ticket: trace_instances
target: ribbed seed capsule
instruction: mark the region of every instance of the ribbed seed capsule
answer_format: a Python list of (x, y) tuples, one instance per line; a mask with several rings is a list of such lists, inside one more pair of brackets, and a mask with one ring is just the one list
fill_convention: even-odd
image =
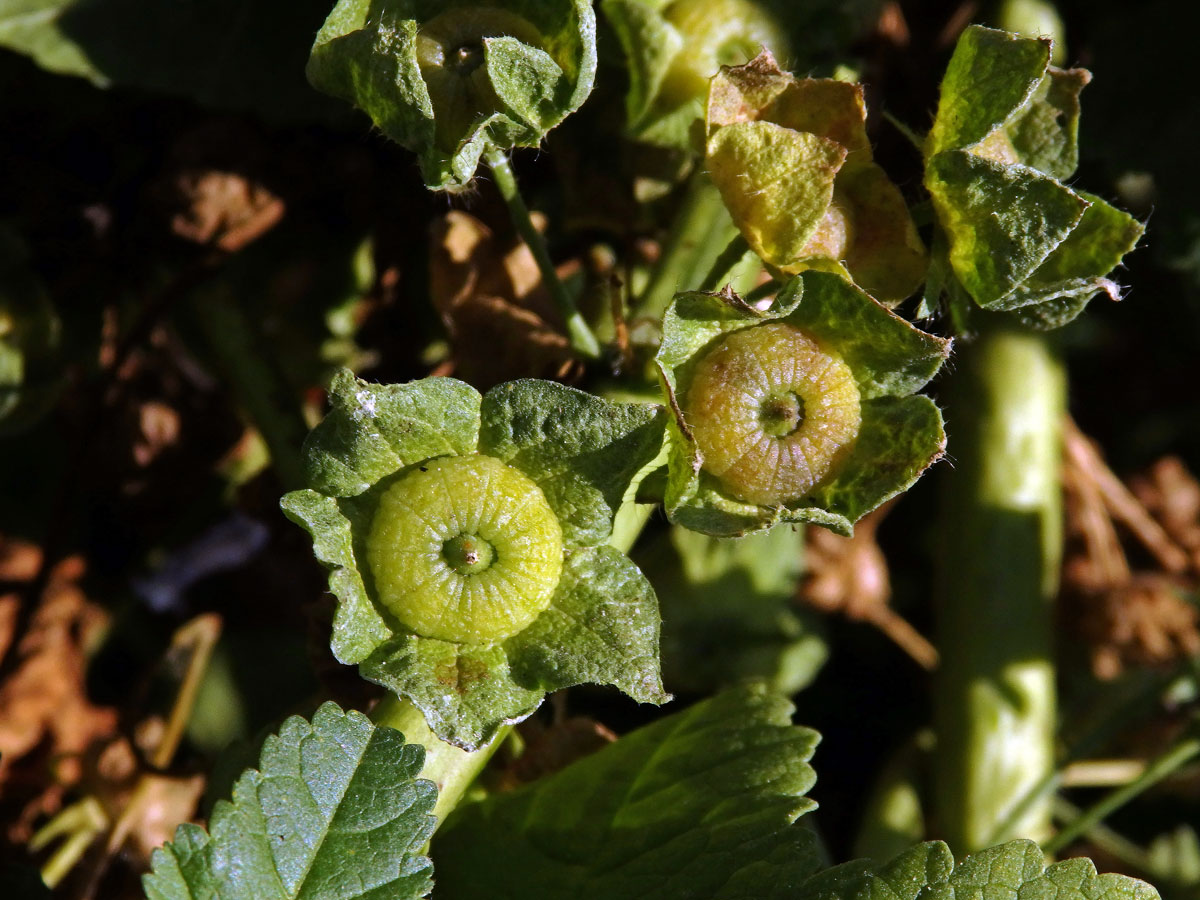
[(715, 477), (732, 497), (763, 506), (782, 504), (802, 498), (835, 474), (857, 438), (861, 421), (859, 392), (852, 373), (844, 361), (803, 331), (781, 322), (741, 329), (724, 338), (697, 362), (684, 398), (684, 415), (703, 457), (703, 469)]
[(563, 552), (561, 526), (538, 486), (521, 472), (490, 456), (467, 456), (431, 460), (410, 471), (382, 494), (367, 540), (368, 561), (381, 602), (406, 626), (421, 636), (462, 643), (492, 643), (518, 633), (548, 607), (561, 573)]

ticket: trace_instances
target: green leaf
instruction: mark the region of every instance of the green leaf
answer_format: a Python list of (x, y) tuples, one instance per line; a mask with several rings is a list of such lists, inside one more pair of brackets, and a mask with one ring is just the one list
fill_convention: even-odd
[(927, 156), (932, 157), (943, 151), (968, 147), (981, 141), (1006, 122), (1011, 115), (1031, 98), (1041, 82), (1049, 64), (1051, 45), (1050, 40), (1025, 38), (1005, 32), (973, 25), (967, 28), (960, 37), (943, 79), (936, 119), (927, 139)]
[(810, 684), (828, 655), (820, 617), (796, 606), (794, 602), (798, 581), (803, 572), (804, 530), (799, 528), (780, 528), (738, 539), (721, 539), (673, 526), (637, 555), (637, 561), (655, 587), (663, 613), (662, 649), (664, 681), (672, 690), (706, 694), (747, 679), (761, 679), (780, 694), (791, 695)]
[(813, 832), (794, 821), (816, 805), (804, 796), (816, 779), (808, 761), (819, 738), (814, 731), (790, 725), (791, 704), (760, 686), (746, 686), (718, 696), (641, 729), (561, 771), (527, 787), (460, 808), (440, 830), (432, 852), (439, 865), (438, 896), (449, 898), (503, 897), (584, 900), (620, 897), (658, 898), (713, 897), (743, 869), (760, 860), (788, 859), (798, 871), (811, 872), (820, 866), (820, 852)]
[(360, 107), (389, 138), (417, 153), (426, 185), (435, 190), (461, 191), (470, 183), (483, 153), (489, 149), (539, 145), (546, 133), (582, 104), (590, 92), (596, 65), (594, 13), (588, 0), (513, 0), (483, 6), (468, 0), (434, 3), (427, 0), (339, 0), (316, 37), (306, 73), (315, 87)]
[(877, 397), (863, 404), (861, 429), (856, 444), (837, 479), (817, 490), (813, 496), (814, 505), (854, 522), (892, 497), (910, 488), (925, 470), (944, 453), (947, 441), (940, 409), (928, 398), (923, 396)]
[(779, 266), (789, 266), (805, 256), (805, 249), (832, 202), (835, 177), (846, 159), (846, 149), (833, 141), (811, 133), (799, 132), (767, 121), (739, 122), (719, 128), (709, 137), (706, 161), (711, 178), (720, 191), (727, 207), (751, 247), (764, 261)]
[(813, 272), (793, 281), (781, 292), (780, 303), (790, 304), (793, 294), (798, 302), (784, 320), (813, 334), (834, 348), (852, 366), (863, 399), (910, 394), (926, 386), (950, 354), (950, 342), (918, 329), (873, 300), (868, 294), (836, 276)]
[(184, 900), (218, 896), (225, 900), (273, 900), (277, 898), (404, 900), (426, 896), (432, 886), (432, 863), (419, 852), (434, 829), (433, 809), (437, 791), (431, 782), (417, 779), (426, 754), (420, 745), (406, 745), (400, 732), (373, 725), (364, 715), (326, 703), (314, 715), (311, 723), (292, 716), (263, 746), (259, 770), (246, 770), (234, 785), (232, 802), (219, 801), (211, 817), (209, 833), (194, 825), (179, 826), (175, 841), (156, 851), (143, 885), (149, 900)]
[(612, 547), (577, 550), (567, 558), (559, 585), (550, 606), (528, 627), (498, 646), (476, 647), (411, 636), (399, 637), (379, 647), (360, 667), (362, 676), (410, 699), (425, 714), (428, 724), (442, 739), (469, 750), (486, 744), (502, 725), (519, 721), (535, 710), (547, 692), (582, 683), (612, 684), (640, 702), (661, 703), (671, 699), (662, 689), (658, 664), (659, 614), (653, 588), (633, 563)]
[[(790, 281), (767, 313), (748, 307), (736, 295), (680, 294), (664, 318), (663, 338), (657, 359), (674, 415), (667, 434), (670, 449), (665, 503), (668, 517), (687, 528), (715, 536), (736, 537), (783, 522), (819, 524), (843, 534), (851, 533), (854, 520), (911, 485), (918, 475), (941, 455), (945, 438), (938, 409), (926, 400), (908, 399), (933, 377), (949, 353), (950, 343), (918, 330), (840, 276), (810, 270)], [(772, 321), (791, 325), (819, 341), (850, 368), (861, 400), (861, 424), (857, 442), (834, 472), (809, 495), (762, 506), (734, 498), (703, 466), (703, 456), (692, 435), (683, 410), (694, 365), (722, 336)], [(888, 436), (879, 429), (892, 429), (897, 443), (888, 451)]]
[(709, 88), (709, 79), (724, 65), (736, 65), (747, 61), (765, 47), (786, 59), (790, 56), (786, 33), (764, 4), (730, 0), (603, 0), (600, 7), (623, 48), (629, 71), (629, 88), (626, 99), (628, 133), (639, 141), (692, 155), (695, 150), (695, 127), (704, 116), (704, 100)]
[(590, 547), (605, 542), (611, 533), (612, 520), (632, 479), (660, 450), (666, 411), (654, 405), (615, 403), (554, 382), (526, 379), (499, 385), (484, 396), (482, 407), (482, 427), (479, 439), (480, 451), (517, 468), (537, 482), (559, 518), (566, 543)]
[(310, 490), (300, 490), (285, 495), (280, 505), (286, 515), (312, 535), (315, 557), (331, 569), (329, 580), (330, 589), (339, 602), (334, 616), (331, 646), (334, 655), (341, 663), (354, 664), (363, 661), (383, 642), (391, 636), (392, 630), (377, 607), (371, 602), (362, 576), (357, 567), (351, 524), (343, 513), (336, 500)]
[(1009, 310), (1030, 302), (1013, 292), (1046, 260), (1080, 222), (1089, 202), (1053, 179), (1024, 166), (1007, 166), (961, 151), (951, 151), (934, 156), (927, 164), (926, 183), (944, 227), (950, 236), (950, 260), (957, 278), (984, 309)]
[(643, 574), (624, 554), (609, 546), (577, 551), (567, 558), (557, 594), (549, 607), (532, 625), (505, 642), (516, 678), (521, 684), (535, 684), (548, 691), (583, 683), (612, 684), (640, 703), (663, 703), (671, 698), (662, 688), (658, 656), (660, 617), (653, 589)]
[(359, 667), (361, 676), (410, 700), (423, 714), (429, 727), (440, 739), (469, 751), (487, 744), (501, 726), (522, 720), (536, 710), (544, 698), (544, 690), (537, 684), (519, 684), (512, 670), (510, 656), (504, 645), (477, 646), (463, 645), (412, 635), (399, 635), (377, 648)]
[(715, 895), (716, 900), (874, 900), (881, 897), (890, 900), (981, 900), (998, 897), (1016, 897), (1026, 900), (1155, 900), (1159, 894), (1148, 884), (1120, 874), (1098, 875), (1090, 859), (1074, 858), (1046, 867), (1044, 854), (1032, 841), (1018, 840), (978, 852), (962, 860), (956, 868), (952, 854), (943, 842), (928, 842), (912, 848), (883, 864), (864, 859), (843, 864), (806, 877), (796, 877), (785, 862), (772, 870), (765, 867), (744, 869), (727, 890)]
[(1005, 126), (1005, 131), (1022, 163), (1060, 180), (1067, 179), (1074, 173), (1078, 163), (1077, 135), (1080, 112), (1079, 94), (1092, 78), (1086, 69), (1064, 70), (1050, 67), (1036, 91), (1024, 107), (1020, 108)]
[(473, 452), (478, 441), (480, 394), (463, 382), (447, 378), (432, 378), (401, 385), (374, 385), (356, 378), (347, 369), (335, 376), (329, 392), (330, 411), (305, 442), (306, 479), (311, 487), (332, 497), (349, 497), (361, 494), (383, 477), (425, 459)]
[(192, 97), (209, 106), (256, 111), (269, 119), (306, 121), (331, 119), (338, 113), (336, 105), (315, 93), (302, 77), (306, 47), (328, 10), (328, 0), (305, 0), (284, 4), (268, 0), (31, 0), (0, 0), (0, 45), (27, 55), (48, 71), (87, 78), (98, 86), (124, 85)]

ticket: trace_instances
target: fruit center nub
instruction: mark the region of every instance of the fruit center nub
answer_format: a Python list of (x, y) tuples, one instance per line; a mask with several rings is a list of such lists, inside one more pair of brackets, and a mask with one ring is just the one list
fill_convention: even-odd
[(467, 75), (475, 71), (484, 62), (484, 50), (481, 42), (460, 44), (453, 52), (450, 57), (453, 66), (460, 74)]
[(760, 406), (759, 417), (765, 432), (772, 437), (783, 438), (795, 432), (804, 421), (804, 400), (794, 392), (786, 391), (773, 394), (764, 400)]
[(469, 534), (461, 534), (448, 540), (443, 544), (442, 553), (448, 565), (461, 575), (472, 575), (480, 573), (488, 569), (494, 560), (495, 552), (491, 543), (477, 535)]

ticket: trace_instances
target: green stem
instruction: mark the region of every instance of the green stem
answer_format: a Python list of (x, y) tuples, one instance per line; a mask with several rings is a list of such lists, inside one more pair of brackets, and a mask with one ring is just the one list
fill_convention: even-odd
[(714, 292), (719, 290), (729, 281), (734, 269), (750, 249), (749, 245), (739, 231), (730, 241), (713, 262), (702, 282), (700, 289), (705, 291)]
[(704, 172), (693, 175), (682, 203), (676, 215), (649, 283), (643, 292), (634, 314), (638, 317), (661, 318), (677, 291), (698, 289), (713, 260), (739, 233), (726, 210), (719, 191)]
[(1066, 381), (1061, 364), (1044, 337), (982, 321), (981, 337), (962, 351), (962, 366), (951, 397), (955, 467), (946, 480), (945, 525), (939, 587), (939, 647), (941, 654), (935, 700), (937, 734), (935, 796), (936, 828), (958, 854), (1016, 837), (1044, 840), (1050, 829), (1050, 796), (1037, 791), (1054, 764), (1055, 688), (1051, 649), (1052, 609), (1061, 558), (1060, 435)]
[(1149, 763), (1140, 777), (1108, 794), (1044, 844), (1043, 848), (1047, 854), (1056, 854), (1080, 836), (1101, 823), (1105, 818), (1148, 789), (1173, 773), (1200, 753), (1200, 737), (1190, 736), (1179, 741), (1164, 753)]
[(534, 257), (546, 286), (563, 319), (572, 348), (582, 357), (593, 360), (600, 357), (599, 343), (560, 279), (549, 256), (543, 237), (534, 225), (522, 197), (507, 155), (501, 150), (494, 148), (485, 153), (485, 160), (492, 171), (497, 187), (507, 206), (513, 223)]
[(434, 782), (438, 788), (438, 798), (433, 812), (439, 828), (446, 817), (459, 803), (469, 787), (504, 740), (512, 726), (502, 726), (489, 743), (475, 751), (469, 752), (445, 742), (436, 737), (429, 728), (422, 713), (409, 701), (389, 696), (372, 711), (371, 717), (378, 724), (396, 729), (403, 734), (407, 743), (419, 744), (425, 748), (426, 758), (420, 776)]

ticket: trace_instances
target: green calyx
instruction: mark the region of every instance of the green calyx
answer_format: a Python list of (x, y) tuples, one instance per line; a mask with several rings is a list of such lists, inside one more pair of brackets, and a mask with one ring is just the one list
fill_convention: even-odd
[(582, 104), (590, 92), (595, 72), (595, 18), (588, 0), (511, 0), (501, 3), (419, 0), (339, 0), (316, 38), (306, 73), (315, 87), (360, 107), (388, 137), (417, 153), (427, 186), (437, 190), (460, 191), (470, 183), (482, 156), (487, 150), (539, 145), (546, 133)]
[(839, 272), (882, 301), (893, 304), (910, 295), (924, 279), (928, 259), (901, 192), (874, 161), (865, 129), (866, 110), (861, 86), (828, 79), (798, 79), (778, 67), (772, 54), (765, 52), (745, 65), (724, 69), (712, 80), (707, 109), (706, 166), (732, 217), (748, 243), (764, 261), (790, 275), (811, 269)]
[(657, 602), (648, 581), (628, 558), (608, 545), (614, 515), (635, 476), (660, 453), (666, 416), (660, 406), (614, 403), (550, 382), (526, 380), (499, 385), (483, 396), (461, 381), (437, 377), (400, 385), (371, 385), (344, 371), (330, 386), (330, 411), (305, 442), (304, 459), (309, 488), (284, 496), (283, 511), (312, 535), (315, 556), (330, 569), (330, 588), (338, 599), (331, 643), (338, 660), (359, 665), (361, 675), (414, 702), (439, 738), (471, 750), (486, 742), (503, 723), (518, 721), (536, 709), (547, 691), (584, 682), (613, 684), (641, 702), (665, 701), (659, 675)]
[(745, 0), (603, 0), (600, 6), (624, 48), (631, 84), (626, 101), (629, 134), (643, 142), (691, 154), (693, 147), (693, 125), (703, 117), (703, 105), (711, 78), (724, 66), (743, 64), (757, 55), (764, 46), (782, 57), (789, 54), (789, 44), (783, 27), (761, 3)]
[(945, 441), (940, 413), (931, 401), (915, 394), (936, 372), (949, 352), (949, 342), (921, 332), (836, 274), (809, 271), (791, 280), (766, 312), (744, 304), (736, 295), (692, 292), (678, 295), (664, 318), (663, 341), (656, 361), (675, 417), (669, 436), (668, 475), (665, 500), (667, 517), (689, 529), (716, 536), (739, 536), (786, 522), (811, 522), (848, 535), (857, 519), (908, 486), (942, 453)]
[(961, 35), (943, 80), (937, 117), (926, 140), (926, 182), (947, 246), (945, 259), (961, 287), (984, 309), (1014, 313), (1025, 324), (1042, 328), (1058, 327), (1074, 318), (1098, 292), (1118, 299), (1119, 287), (1107, 277), (1144, 232), (1141, 224), (1099, 198), (1064, 185), (1076, 169), (1079, 95), (1092, 76), (1084, 69), (1063, 70), (1051, 66), (1052, 42), (972, 25)]

